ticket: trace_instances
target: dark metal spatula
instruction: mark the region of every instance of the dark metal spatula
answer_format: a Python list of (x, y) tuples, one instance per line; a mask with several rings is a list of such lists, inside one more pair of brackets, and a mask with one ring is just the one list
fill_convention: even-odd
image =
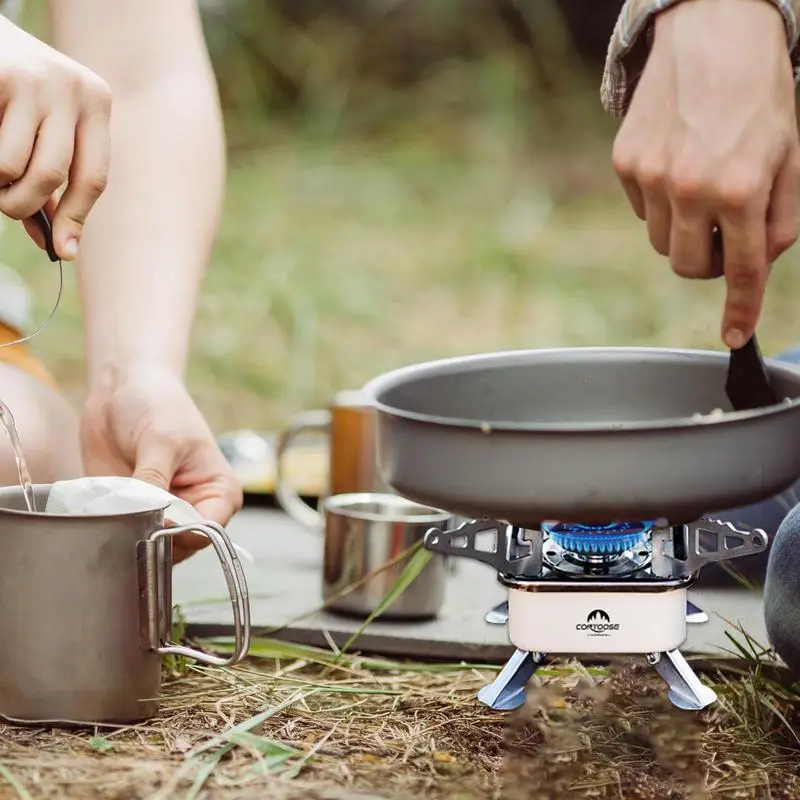
[(751, 410), (777, 404), (781, 401), (772, 386), (755, 335), (741, 348), (730, 352), (729, 368), (725, 388), (727, 396), (735, 411)]
[[(751, 410), (777, 404), (781, 402), (772, 386), (754, 333), (749, 341), (739, 349), (731, 349), (728, 373), (725, 388), (728, 399), (735, 411)], [(712, 234), (712, 260), (718, 276), (724, 275), (723, 244), (721, 231), (716, 227)]]

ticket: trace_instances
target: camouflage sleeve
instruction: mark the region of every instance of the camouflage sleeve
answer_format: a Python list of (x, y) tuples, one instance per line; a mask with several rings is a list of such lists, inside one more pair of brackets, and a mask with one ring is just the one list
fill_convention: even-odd
[[(604, 108), (613, 116), (621, 117), (626, 113), (634, 90), (643, 69), (651, 43), (653, 18), (657, 15), (682, 0), (626, 0), (615, 26), (609, 46), (601, 89), (601, 97)], [(800, 17), (800, 0), (763, 0), (774, 4), (783, 16), (787, 33), (787, 43), (790, 51), (796, 79), (800, 78), (800, 48), (798, 44), (798, 21)]]

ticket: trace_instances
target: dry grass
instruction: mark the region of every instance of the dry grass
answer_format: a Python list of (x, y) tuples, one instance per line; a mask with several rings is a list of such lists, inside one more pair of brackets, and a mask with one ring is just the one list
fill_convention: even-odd
[[(792, 739), (794, 697), (736, 664), (705, 665), (706, 680), (715, 680), (721, 701), (704, 714), (683, 713), (669, 706), (661, 679), (641, 661), (625, 659), (603, 669), (562, 662), (543, 669), (531, 687), (526, 708), (508, 715), (494, 713), (475, 702), (475, 692), (496, 673), (493, 666), (406, 664), (260, 641), (258, 651), (282, 657), (256, 659), (230, 670), (189, 667), (165, 677), (163, 709), (155, 721), (128, 728), (62, 731), (0, 726), (3, 744), (0, 762), (0, 798), (114, 798), (160, 800), (171, 798), (364, 798), (402, 800), (413, 797), (510, 800), (564, 797), (624, 800), (688, 800), (692, 798), (794, 798), (800, 793), (800, 769)], [(739, 716), (754, 691), (773, 705), (773, 713), (760, 715), (760, 723)]]
[(451, 797), (454, 785), (463, 784), (471, 796), (490, 796), (501, 772), (502, 719), (474, 703), (473, 695), (487, 678), (475, 669), (454, 667), (422, 668), (345, 658), (339, 665), (313, 663), (320, 660), (310, 648), (302, 659), (252, 662), (227, 671), (192, 667), (183, 675), (166, 681), (162, 713), (156, 721), (133, 728), (73, 732), (2, 728), (4, 743), (0, 777), (18, 782), (23, 792), (5, 786), (0, 797), (24, 796), (101, 798), (244, 797), (333, 797), (336, 790), (370, 792), (381, 796), (402, 797), (423, 793), (427, 797)]

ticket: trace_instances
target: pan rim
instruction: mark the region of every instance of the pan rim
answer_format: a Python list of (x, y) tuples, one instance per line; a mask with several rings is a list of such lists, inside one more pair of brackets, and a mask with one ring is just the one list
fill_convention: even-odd
[[(752, 410), (726, 412), (723, 417), (699, 422), (689, 417), (671, 417), (655, 420), (621, 422), (610, 424), (606, 422), (500, 422), (425, 414), (396, 407), (383, 402), (378, 398), (385, 392), (400, 385), (409, 376), (420, 378), (433, 374), (445, 367), (450, 371), (457, 371), (460, 366), (475, 366), (496, 364), (505, 360), (535, 355), (544, 357), (566, 353), (583, 354), (617, 354), (651, 356), (680, 356), (688, 358), (701, 358), (727, 362), (728, 352), (686, 348), (603, 346), (579, 346), (575, 347), (524, 349), (485, 352), (439, 359), (407, 365), (382, 373), (364, 384), (362, 391), (367, 400), (378, 413), (423, 424), (479, 431), (483, 436), (495, 433), (568, 434), (587, 434), (610, 435), (670, 430), (695, 430), (756, 421), (786, 414), (800, 407), (800, 397), (788, 399), (777, 405)], [(764, 361), (770, 371), (800, 382), (800, 370), (795, 366), (765, 356)]]

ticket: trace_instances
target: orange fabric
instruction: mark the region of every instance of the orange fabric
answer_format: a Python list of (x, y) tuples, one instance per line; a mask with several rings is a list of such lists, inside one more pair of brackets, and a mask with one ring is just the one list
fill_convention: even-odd
[(6, 363), (14, 366), (22, 370), (38, 380), (49, 385), (54, 388), (59, 388), (54, 378), (44, 366), (39, 359), (35, 357), (28, 347), (26, 343), (8, 346), (4, 346), (22, 337), (22, 333), (0, 321), (0, 363)]

